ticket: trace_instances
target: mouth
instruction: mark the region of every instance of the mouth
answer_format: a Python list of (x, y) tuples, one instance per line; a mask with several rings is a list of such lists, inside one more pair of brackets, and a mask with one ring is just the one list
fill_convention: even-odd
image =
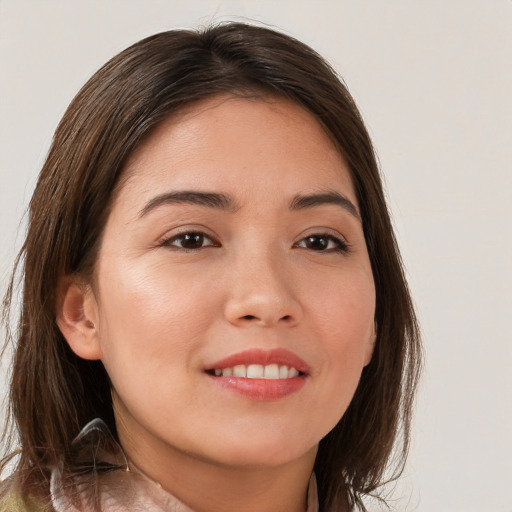
[(254, 349), (241, 352), (214, 363), (205, 369), (205, 373), (211, 378), (213, 382), (228, 390), (233, 391), (248, 398), (258, 400), (277, 400), (285, 397), (301, 389), (306, 382), (309, 374), (309, 367), (305, 361), (286, 349), (279, 349), (267, 350)]
[(251, 379), (262, 379), (269, 380), (288, 379), (303, 375), (305, 374), (292, 366), (273, 364), (266, 365), (254, 364), (245, 365), (243, 364), (231, 367), (223, 368), (216, 368), (212, 370), (207, 370), (207, 373), (219, 377), (235, 377)]

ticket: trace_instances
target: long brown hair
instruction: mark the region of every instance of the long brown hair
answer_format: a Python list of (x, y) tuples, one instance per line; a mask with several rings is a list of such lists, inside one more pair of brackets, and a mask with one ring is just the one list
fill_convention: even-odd
[[(266, 28), (232, 22), (198, 31), (174, 30), (148, 37), (115, 56), (88, 81), (69, 106), (58, 127), (30, 204), (28, 233), (16, 263), (24, 288), (18, 328), (7, 334), (15, 349), (10, 392), (10, 411), (20, 445), (17, 475), (26, 475), (21, 485), (26, 492), (38, 485), (46, 487), (50, 468), (69, 453), (71, 441), (87, 421), (101, 416), (115, 433), (109, 379), (101, 362), (80, 360), (70, 349), (57, 326), (55, 316), (57, 281), (63, 275), (91, 276), (112, 197), (128, 156), (152, 129), (183, 106), (220, 93), (286, 97), (314, 114), (348, 163), (357, 194), (376, 290), (377, 343), (371, 363), (365, 368), (353, 400), (340, 422), (320, 443), (315, 468), (323, 510), (347, 510), (358, 505), (364, 509), (361, 497), (375, 492), (386, 479), (396, 477), (403, 467), (409, 442), (413, 397), (421, 361), (418, 328), (387, 208), (371, 140), (350, 94), (330, 66), (309, 47), (290, 37)], [(12, 306), (16, 269), (5, 299), (6, 310)]]

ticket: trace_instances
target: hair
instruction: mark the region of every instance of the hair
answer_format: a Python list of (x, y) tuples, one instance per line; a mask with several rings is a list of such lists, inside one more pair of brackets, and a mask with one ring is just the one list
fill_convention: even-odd
[(17, 275), (22, 275), (22, 305), (17, 328), (8, 329), (8, 343), (13, 343), (14, 353), (9, 400), (10, 427), (16, 431), (19, 439), (15, 474), (23, 476), (20, 486), (27, 492), (34, 488), (47, 489), (51, 466), (69, 455), (71, 442), (84, 424), (96, 417), (103, 418), (115, 434), (109, 378), (101, 362), (83, 360), (72, 352), (56, 324), (57, 283), (63, 275), (91, 278), (110, 206), (128, 156), (156, 126), (183, 107), (219, 94), (287, 98), (312, 113), (348, 163), (356, 193), (375, 284), (377, 340), (371, 363), (365, 367), (351, 404), (335, 428), (320, 442), (315, 466), (320, 502), (323, 510), (363, 508), (362, 496), (377, 493), (382, 484), (401, 475), (408, 450), (414, 394), (421, 364), (421, 351), (418, 327), (385, 199), (374, 149), (358, 109), (343, 82), (316, 52), (293, 38), (267, 28), (239, 23), (227, 23), (200, 30), (171, 30), (143, 39), (111, 59), (86, 83), (68, 107), (56, 131), (30, 203), (28, 230), (4, 302), (7, 321), (13, 306)]

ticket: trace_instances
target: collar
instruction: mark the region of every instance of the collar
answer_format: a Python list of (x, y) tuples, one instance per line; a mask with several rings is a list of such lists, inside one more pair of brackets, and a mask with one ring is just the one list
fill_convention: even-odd
[[(134, 512), (195, 512), (136, 468), (130, 465), (121, 447), (116, 441), (103, 421), (98, 418), (87, 424), (73, 442), (71, 449), (72, 465), (60, 464), (52, 470), (50, 486), (52, 503), (55, 512), (90, 512), (99, 510), (103, 512), (116, 512), (123, 510)], [(310, 480), (308, 489), (307, 512), (318, 512), (318, 504), (316, 479), (313, 473)]]

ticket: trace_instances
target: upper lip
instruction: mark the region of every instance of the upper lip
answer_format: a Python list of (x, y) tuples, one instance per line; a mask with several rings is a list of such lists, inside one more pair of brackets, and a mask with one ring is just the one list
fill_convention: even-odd
[(249, 349), (229, 356), (213, 363), (205, 368), (205, 370), (210, 370), (228, 368), (240, 365), (247, 365), (256, 364), (264, 366), (273, 364), (290, 366), (302, 373), (309, 373), (309, 366), (304, 360), (289, 350), (282, 348), (276, 348), (271, 350), (259, 349)]

